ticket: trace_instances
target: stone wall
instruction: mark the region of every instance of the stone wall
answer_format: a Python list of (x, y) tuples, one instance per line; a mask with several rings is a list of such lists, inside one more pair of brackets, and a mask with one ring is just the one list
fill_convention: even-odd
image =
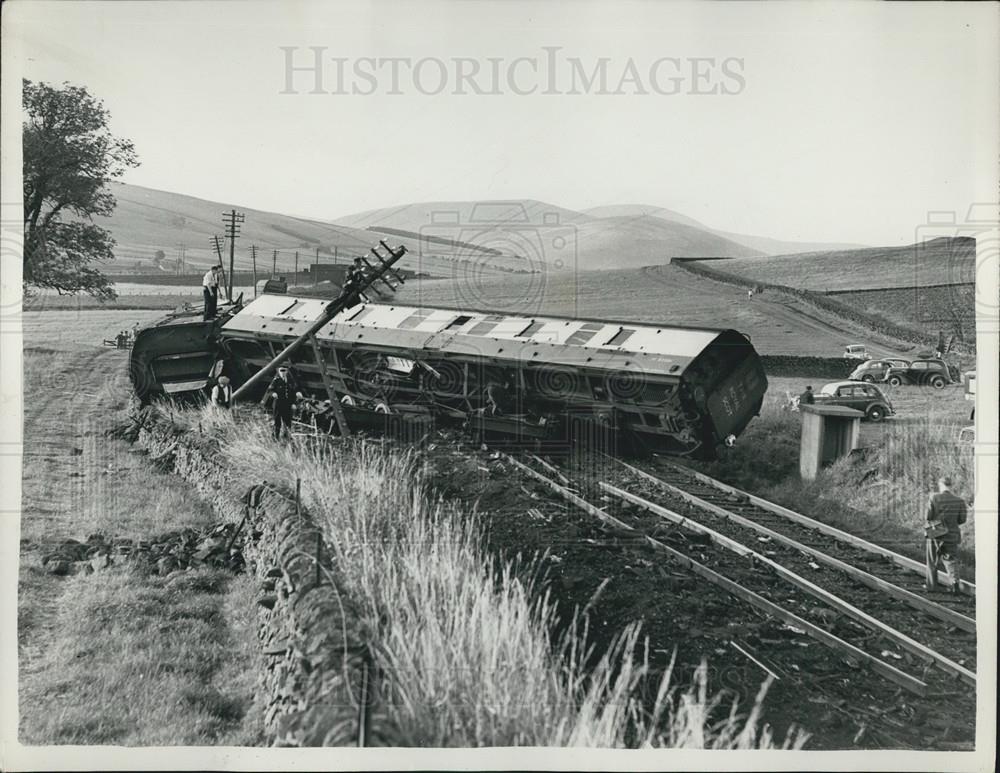
[(859, 365), (861, 361), (834, 357), (795, 356), (790, 355), (761, 355), (762, 365), (767, 376), (785, 377), (822, 378), (832, 380), (846, 379), (853, 370)]
[(357, 607), (344, 591), (320, 531), (292, 491), (264, 482), (241, 480), (238, 471), (225, 469), (219, 462), (213, 438), (178, 427), (153, 406), (137, 415), (131, 435), (156, 463), (192, 483), (221, 516), (241, 524), (247, 570), (254, 573), (261, 589), (257, 601), (260, 640), (266, 665), (259, 678), (267, 741), (278, 746), (382, 745), (388, 742), (386, 717), (376, 696), (377, 679), (368, 650), (373, 637), (363, 628)]
[(903, 326), (853, 308), (831, 296), (787, 286), (757, 281), (727, 273), (719, 268), (702, 265), (697, 258), (674, 258), (670, 264), (697, 275), (743, 288), (763, 288), (773, 292), (785, 293), (817, 308), (831, 313), (888, 337), (918, 345), (934, 347), (938, 339), (924, 332)]

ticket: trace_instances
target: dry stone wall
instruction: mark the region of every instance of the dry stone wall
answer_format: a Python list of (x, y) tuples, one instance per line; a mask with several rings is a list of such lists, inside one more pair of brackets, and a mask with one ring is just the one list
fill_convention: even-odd
[(130, 435), (160, 465), (192, 483), (223, 517), (238, 524), (243, 538), (243, 553), (248, 570), (254, 572), (261, 591), (257, 599), (260, 640), (266, 665), (259, 679), (267, 740), (277, 746), (380, 745), (388, 742), (388, 720), (376, 697), (378, 678), (369, 655), (370, 633), (363, 629), (357, 607), (344, 591), (319, 529), (292, 492), (265, 482), (240, 480), (238, 471), (228, 470), (219, 462), (213, 438), (176, 426), (153, 406), (138, 414)]
[(861, 325), (883, 335), (914, 344), (934, 347), (937, 341), (936, 336), (931, 336), (921, 331), (902, 326), (876, 316), (864, 313), (828, 295), (778, 284), (756, 281), (728, 273), (718, 268), (702, 265), (703, 261), (696, 258), (674, 258), (670, 263), (688, 272), (707, 278), (746, 289), (761, 288), (777, 292), (785, 293), (825, 311), (835, 314), (841, 318)]

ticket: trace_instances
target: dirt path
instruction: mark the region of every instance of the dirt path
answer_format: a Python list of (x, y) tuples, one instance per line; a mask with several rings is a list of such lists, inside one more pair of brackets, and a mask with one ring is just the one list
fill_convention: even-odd
[[(66, 539), (84, 541), (92, 534), (143, 540), (174, 529), (202, 526), (215, 520), (212, 509), (179, 480), (158, 471), (124, 441), (105, 434), (121, 420), (132, 390), (127, 377), (127, 351), (101, 346), (101, 341), (158, 312), (25, 313), (23, 458), (18, 581), (18, 676), (20, 703), (20, 738), (27, 743), (111, 743), (160, 745), (170, 743), (256, 743), (254, 716), (244, 717), (255, 673), (247, 664), (247, 641), (255, 643), (250, 580), (242, 575), (201, 573), (211, 587), (203, 593), (177, 594), (165, 578), (146, 574), (116, 560), (92, 574), (71, 566), (67, 575), (57, 561), (45, 562)], [(177, 711), (178, 700), (218, 688), (223, 698)], [(204, 673), (201, 686), (189, 684), (195, 666)], [(211, 620), (208, 634), (187, 633)], [(184, 638), (186, 647), (175, 646), (169, 636)]]

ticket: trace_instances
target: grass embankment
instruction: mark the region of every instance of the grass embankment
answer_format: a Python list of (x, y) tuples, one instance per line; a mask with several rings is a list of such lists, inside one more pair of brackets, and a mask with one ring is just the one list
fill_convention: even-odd
[[(617, 747), (759, 748), (773, 746), (769, 731), (757, 725), (760, 696), (748, 716), (726, 715), (719, 722), (720, 699), (708, 696), (704, 669), (689, 690), (671, 689), (669, 672), (663, 677), (652, 713), (644, 711), (640, 688), (648, 671), (636, 627), (629, 627), (603, 657), (589, 658), (582, 619), (557, 643), (550, 638), (557, 612), (542, 588), (523, 578), (537, 575), (536, 568), (518, 567), (485, 553), (483, 533), (475, 515), (429, 497), (414, 455), (358, 440), (345, 445), (312, 445), (307, 442), (273, 443), (260, 420), (249, 422), (209, 410), (181, 413), (176, 418), (217, 434), (227, 464), (249, 480), (260, 479), (291, 485), (300, 477), (304, 504), (321, 524), (346, 588), (361, 608), (365, 626), (375, 633), (375, 656), (384, 679), (381, 688), (400, 745), (441, 746), (573, 745)], [(585, 670), (584, 661), (598, 664)]]
[(186, 527), (200, 528), (217, 520), (210, 508), (179, 479), (159, 472), (125, 442), (104, 435), (119, 420), (128, 394), (127, 381), (116, 378), (125, 353), (66, 344), (74, 336), (102, 335), (103, 330), (79, 332), (72, 327), (59, 333), (55, 328), (45, 342), (64, 350), (25, 350), (25, 430), (18, 612), (20, 740), (27, 744), (198, 745), (260, 744), (260, 720), (253, 700), (259, 655), (251, 576), (204, 568), (162, 577), (145, 572), (124, 561), (88, 574), (53, 575), (41, 559), (67, 539), (83, 540), (97, 532), (111, 538), (155, 540), (158, 534)]
[[(969, 408), (952, 387), (941, 392), (919, 387), (884, 388), (900, 415), (881, 424), (862, 424), (862, 455), (842, 460), (823, 470), (813, 482), (802, 481), (799, 476), (800, 413), (782, 410), (783, 399), (773, 383), (760, 415), (722, 460), (699, 466), (706, 474), (920, 560), (924, 558), (924, 524), (928, 497), (941, 474), (951, 475), (955, 481), (954, 492), (971, 503), (975, 492), (973, 444), (958, 442), (957, 433)], [(970, 507), (968, 521), (962, 529), (962, 554), (969, 567), (974, 566), (975, 519)], [(799, 379), (796, 395), (807, 380)]]

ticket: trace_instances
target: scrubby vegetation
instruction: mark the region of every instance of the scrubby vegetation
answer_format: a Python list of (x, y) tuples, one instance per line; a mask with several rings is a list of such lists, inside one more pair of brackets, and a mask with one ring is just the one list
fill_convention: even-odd
[[(699, 466), (706, 474), (921, 560), (924, 541), (923, 531), (928, 495), (935, 490), (938, 477), (946, 473), (955, 479), (954, 492), (971, 503), (975, 490), (973, 444), (959, 442), (957, 415), (964, 414), (968, 405), (950, 393), (937, 393), (917, 387), (902, 387), (891, 397), (902, 415), (882, 425), (865, 425), (861, 452), (824, 469), (814, 482), (803, 482), (798, 475), (801, 414), (783, 409), (782, 400), (773, 388), (759, 416), (733, 449), (719, 461)], [(969, 522), (963, 527), (962, 550), (968, 566), (974, 563), (975, 526), (970, 507)]]
[[(528, 578), (539, 574), (487, 554), (477, 515), (428, 496), (418, 459), (410, 453), (363, 440), (323, 446), (303, 441), (274, 443), (261, 423), (234, 420), (232, 414), (206, 411), (179, 413), (175, 419), (219, 436), (225, 461), (249, 480), (268, 480), (289, 485), (301, 478), (303, 504), (322, 523), (351, 600), (364, 611), (364, 625), (376, 635), (375, 658), (384, 677), (382, 688), (403, 745), (462, 746), (551, 745), (688, 747), (693, 748), (761, 748), (775, 746), (769, 732), (756, 721), (764, 690), (746, 717), (720, 709), (721, 698), (709, 696), (704, 668), (686, 690), (672, 685), (669, 670), (659, 681), (652, 704), (643, 701), (641, 687), (651, 673), (637, 626), (623, 630), (607, 653), (592, 653), (587, 643), (586, 618), (579, 618), (557, 642), (552, 639), (556, 610), (542, 586)], [(806, 738), (797, 734), (783, 742), (787, 746), (801, 745)]]

